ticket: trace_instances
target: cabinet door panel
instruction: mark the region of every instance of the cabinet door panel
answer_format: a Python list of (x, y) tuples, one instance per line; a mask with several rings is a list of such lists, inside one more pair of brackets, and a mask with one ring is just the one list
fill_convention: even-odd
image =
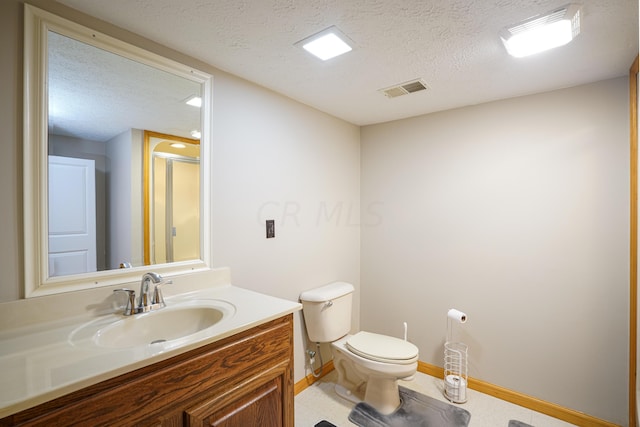
[(213, 426), (218, 427), (246, 427), (255, 426), (266, 427), (285, 426), (290, 424), (289, 415), (285, 409), (286, 402), (284, 396), (289, 375), (286, 364), (274, 369), (270, 369), (224, 393), (202, 402), (198, 405), (185, 411), (186, 426), (195, 427)]
[(208, 425), (218, 427), (243, 427), (250, 426), (273, 427), (282, 425), (282, 406), (281, 402), (282, 388), (280, 378), (277, 378), (244, 396), (236, 402), (218, 411), (208, 418)]

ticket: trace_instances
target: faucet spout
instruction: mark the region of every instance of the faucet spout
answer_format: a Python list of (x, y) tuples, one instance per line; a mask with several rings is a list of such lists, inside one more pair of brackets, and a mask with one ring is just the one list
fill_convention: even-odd
[(144, 273), (141, 283), (140, 293), (139, 298), (138, 307), (144, 309), (141, 311), (148, 311), (145, 309), (152, 305), (152, 299), (150, 293), (149, 287), (150, 283), (156, 284), (156, 285), (162, 282), (162, 278), (159, 274), (152, 272)]

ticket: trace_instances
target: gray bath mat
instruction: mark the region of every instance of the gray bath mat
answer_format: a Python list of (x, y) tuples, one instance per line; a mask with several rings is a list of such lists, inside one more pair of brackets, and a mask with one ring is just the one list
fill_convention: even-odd
[(508, 426), (509, 427), (534, 427), (531, 425), (520, 421), (514, 420), (510, 420)]
[(361, 427), (467, 427), (471, 416), (467, 410), (452, 405), (432, 398), (400, 386), (401, 405), (394, 413), (387, 415), (380, 414), (369, 405), (363, 402), (357, 404), (349, 415), (349, 420)]

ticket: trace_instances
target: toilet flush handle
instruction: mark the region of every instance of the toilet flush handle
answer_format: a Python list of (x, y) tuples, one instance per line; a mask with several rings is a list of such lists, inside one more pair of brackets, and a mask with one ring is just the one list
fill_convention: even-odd
[(331, 307), (333, 305), (333, 301), (330, 300), (325, 303), (325, 308)]

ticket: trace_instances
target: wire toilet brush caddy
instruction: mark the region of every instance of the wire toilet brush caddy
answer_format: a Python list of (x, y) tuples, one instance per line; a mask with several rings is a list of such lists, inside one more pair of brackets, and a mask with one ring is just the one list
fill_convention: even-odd
[(467, 319), (466, 314), (455, 309), (450, 309), (447, 314), (447, 339), (444, 345), (444, 396), (453, 403), (463, 403), (467, 401), (467, 393), (468, 377), (467, 373), (468, 367), (467, 362), (468, 346), (461, 342), (454, 342), (452, 336), (452, 322), (465, 323)]

